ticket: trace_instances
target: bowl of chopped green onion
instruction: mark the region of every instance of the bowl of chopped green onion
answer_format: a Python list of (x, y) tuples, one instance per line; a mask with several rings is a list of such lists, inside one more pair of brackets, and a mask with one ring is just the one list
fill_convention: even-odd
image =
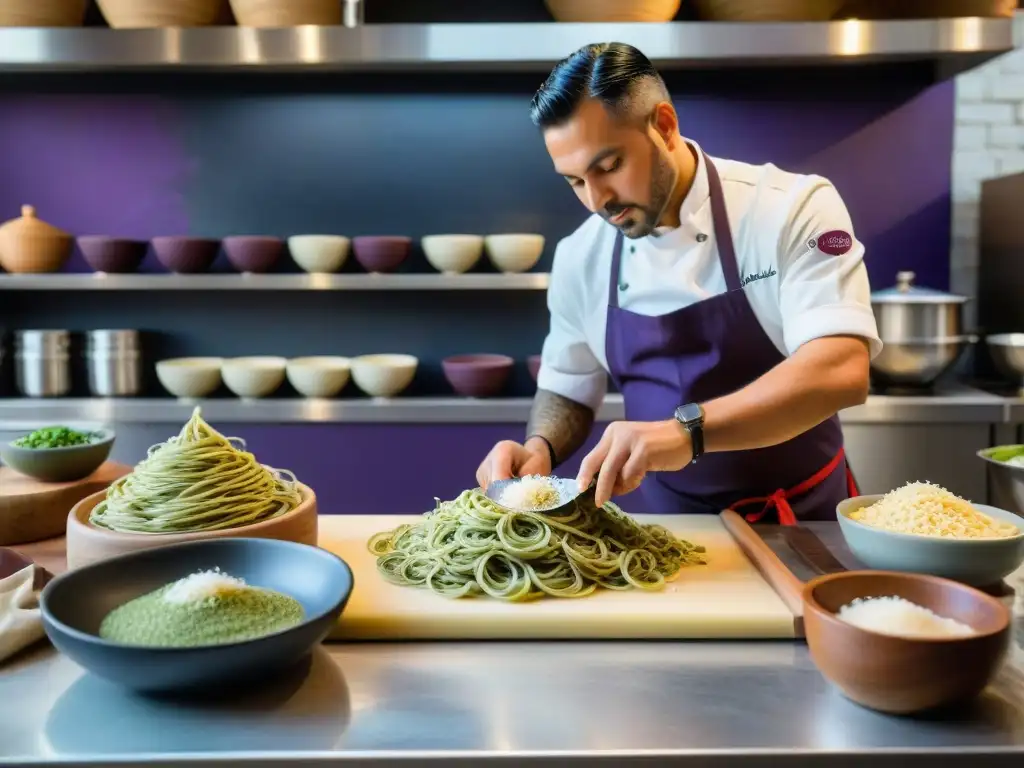
[(9, 441), (0, 442), (0, 460), (11, 469), (25, 475), (44, 482), (70, 482), (86, 478), (98, 469), (108, 458), (116, 436), (112, 429), (102, 427), (77, 429), (62, 425), (54, 425), (40, 428)]

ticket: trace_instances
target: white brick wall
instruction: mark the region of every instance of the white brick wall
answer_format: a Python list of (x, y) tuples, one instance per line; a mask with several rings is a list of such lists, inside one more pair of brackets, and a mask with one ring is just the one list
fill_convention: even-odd
[[(974, 296), (977, 279), (978, 249), (978, 206), (981, 180), (1024, 171), (1024, 49), (1018, 49), (959, 76), (955, 82), (956, 93), (954, 147), (952, 162), (952, 194), (953, 206), (951, 272), (952, 291)], [(1016, 45), (1020, 47), (1024, 39), (1024, 10), (1014, 17)]]

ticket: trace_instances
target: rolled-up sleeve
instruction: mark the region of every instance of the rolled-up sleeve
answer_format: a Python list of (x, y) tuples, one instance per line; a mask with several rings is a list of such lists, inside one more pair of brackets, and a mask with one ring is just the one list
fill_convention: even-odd
[(856, 237), (848, 211), (835, 187), (824, 179), (817, 177), (809, 192), (800, 196), (783, 226), (778, 244), (780, 269), (779, 298), (785, 343), (790, 355), (810, 340), (829, 336), (846, 335), (861, 337), (869, 342), (872, 358), (882, 349), (871, 304), (869, 279), (864, 262), (864, 245)]
[(607, 389), (607, 374), (589, 345), (583, 329), (585, 291), (582, 259), (565, 251), (566, 242), (562, 241), (556, 248), (547, 296), (547, 302), (550, 315), (550, 329), (543, 345), (542, 362), (538, 378), (538, 387), (552, 392), (589, 407), (596, 412), (602, 403)]

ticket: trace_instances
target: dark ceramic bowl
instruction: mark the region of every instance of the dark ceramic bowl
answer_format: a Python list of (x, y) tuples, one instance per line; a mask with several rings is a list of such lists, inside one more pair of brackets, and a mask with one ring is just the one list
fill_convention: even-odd
[(284, 248), (284, 241), (280, 238), (265, 236), (230, 236), (223, 239), (223, 247), (226, 255), (231, 264), (239, 271), (245, 273), (260, 273), (269, 272), (281, 258)]
[[(122, 686), (141, 692), (185, 691), (254, 680), (267, 673), (282, 670), (306, 657), (330, 632), (349, 599), (353, 585), (352, 571), (344, 561), (324, 549), (286, 541), (252, 538), (207, 539), (146, 549), (71, 570), (51, 581), (41, 593), (40, 604), (45, 632), (57, 649), (90, 672)], [(306, 618), (294, 627), (256, 639), (188, 648), (133, 646), (108, 641), (97, 636), (102, 619), (114, 608), (192, 573), (216, 568), (250, 585), (272, 589), (293, 597), (302, 604)]]
[(216, 259), (220, 245), (219, 241), (214, 239), (182, 236), (161, 236), (152, 239), (151, 244), (158, 260), (171, 272), (188, 274), (204, 272), (210, 268)]
[[(965, 702), (981, 693), (997, 671), (1010, 646), (1010, 612), (1000, 601), (964, 584), (932, 576), (884, 571), (847, 571), (817, 578), (806, 585), (803, 594), (805, 633), (811, 656), (819, 671), (851, 700), (865, 707), (892, 714), (909, 714)], [(973, 628), (978, 634), (965, 637), (920, 638), (881, 634), (851, 624), (837, 616), (841, 608), (857, 598), (897, 596)]]
[(386, 273), (395, 271), (408, 258), (411, 247), (411, 239), (403, 236), (361, 236), (353, 238), (352, 243), (355, 258), (364, 269), (370, 272)]
[(22, 474), (44, 482), (70, 482), (87, 477), (97, 470), (108, 458), (115, 440), (115, 434), (112, 429), (96, 428), (90, 430), (100, 434), (94, 442), (85, 445), (56, 448), (27, 448), (14, 446), (13, 441), (0, 443), (0, 457), (5, 465)]
[(487, 354), (470, 354), (447, 357), (442, 362), (444, 375), (457, 394), (470, 397), (490, 397), (499, 394), (507, 382), (514, 365), (514, 359), (505, 355)]
[(96, 272), (113, 273), (132, 273), (138, 270), (146, 254), (148, 243), (143, 241), (103, 236), (81, 236), (77, 238), (77, 243), (86, 263)]
[(532, 355), (527, 358), (527, 366), (530, 374), (535, 383), (538, 381), (539, 373), (542, 361), (542, 355)]

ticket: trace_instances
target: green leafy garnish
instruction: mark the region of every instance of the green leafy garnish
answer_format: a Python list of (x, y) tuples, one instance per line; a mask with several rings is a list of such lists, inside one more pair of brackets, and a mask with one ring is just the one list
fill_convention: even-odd
[(83, 432), (71, 429), (65, 426), (49, 426), (34, 431), (15, 440), (12, 445), (20, 448), (43, 449), (70, 447), (86, 445), (94, 441), (98, 434), (91, 432)]

